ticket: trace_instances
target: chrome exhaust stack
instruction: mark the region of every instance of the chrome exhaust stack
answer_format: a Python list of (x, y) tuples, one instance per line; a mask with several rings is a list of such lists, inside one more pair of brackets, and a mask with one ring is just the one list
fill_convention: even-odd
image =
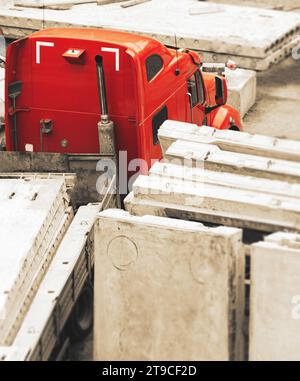
[(96, 56), (96, 63), (98, 86), (99, 98), (101, 119), (98, 125), (98, 134), (100, 150), (100, 154), (107, 157), (115, 157), (116, 152), (115, 145), (114, 123), (110, 120), (108, 110), (106, 89), (105, 80), (105, 76), (103, 66), (103, 60), (101, 56)]

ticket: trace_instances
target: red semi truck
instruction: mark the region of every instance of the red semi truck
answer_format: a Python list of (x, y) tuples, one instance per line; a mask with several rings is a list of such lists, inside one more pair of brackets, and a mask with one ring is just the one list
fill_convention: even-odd
[(214, 73), (202, 73), (199, 55), (193, 51), (170, 49), (148, 37), (115, 31), (92, 29), (50, 29), (37, 32), (26, 38), (13, 42), (8, 49), (6, 61), (6, 150), (11, 151), (52, 152), (66, 154), (94, 154), (101, 153), (101, 141), (97, 126), (100, 119), (104, 127), (113, 121), (116, 151), (127, 151), (129, 161), (136, 158), (144, 159), (150, 165), (152, 159), (160, 159), (162, 155), (157, 136), (158, 130), (162, 123), (168, 119), (195, 123), (199, 125), (207, 125), (220, 129), (242, 129), (239, 113), (227, 104), (227, 85), (225, 76)]
[[(127, 152), (128, 160), (139, 158), (145, 160), (149, 166), (152, 160), (160, 159), (162, 155), (157, 136), (159, 127), (167, 119), (206, 124), (222, 129), (241, 129), (239, 113), (227, 105), (227, 86), (225, 77), (216, 73), (203, 73), (198, 55), (193, 52), (165, 48), (157, 41), (141, 36), (119, 32), (85, 29), (52, 29), (39, 32), (11, 44), (8, 49), (6, 58), (5, 115), (6, 151), (0, 152), (0, 172), (21, 172), (2, 175), (11, 178), (29, 179), (24, 172), (77, 172), (76, 188), (72, 193), (72, 201), (76, 206), (94, 201), (102, 203), (85, 207), (92, 208), (91, 215), (85, 215), (83, 223), (87, 224), (87, 217), (94, 218), (100, 208), (120, 206), (121, 198), (113, 193), (118, 185), (119, 195), (127, 194), (127, 184), (121, 192), (119, 177), (114, 173), (101, 194), (95, 186), (103, 169), (98, 168), (98, 163), (105, 163), (107, 158), (117, 160), (116, 153), (122, 150)], [(37, 332), (31, 338), (30, 345), (12, 350), (8, 348), (7, 358), (41, 360), (57, 357), (62, 358), (72, 331), (72, 337), (82, 338), (90, 331), (92, 320), (92, 300), (89, 282), (92, 278), (93, 246), (92, 233), (80, 241), (76, 227), (76, 241), (80, 247), (78, 253), (72, 245), (67, 262), (52, 261), (43, 285), (44, 289), (48, 288), (47, 279), (51, 279), (51, 288), (56, 294), (52, 310), (42, 311), (40, 319), (36, 319), (35, 309), (29, 311), (26, 318), (35, 326), (29, 318), (34, 316), (34, 321), (39, 323)], [(70, 257), (75, 265), (62, 272), (56, 263), (68, 264)], [(35, 306), (44, 301), (43, 293), (37, 293)], [(58, 277), (54, 290), (52, 281), (57, 273), (64, 275)], [(20, 335), (29, 335), (25, 326)], [(69, 256), (73, 249), (75, 255)]]

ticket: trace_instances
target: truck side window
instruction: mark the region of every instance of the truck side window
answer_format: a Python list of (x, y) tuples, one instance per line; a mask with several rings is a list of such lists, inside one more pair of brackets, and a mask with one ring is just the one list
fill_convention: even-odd
[(197, 104), (201, 104), (202, 105), (205, 101), (205, 94), (203, 81), (200, 73), (197, 71), (188, 81), (188, 91), (191, 96), (191, 106), (192, 108), (196, 106)]
[(153, 143), (153, 145), (157, 145), (159, 143), (158, 136), (158, 131), (162, 124), (167, 120), (168, 120), (168, 111), (166, 106), (162, 109), (153, 117), (152, 122)]
[(205, 102), (205, 94), (204, 83), (203, 78), (199, 71), (198, 70), (195, 74), (197, 83), (197, 87), (199, 92), (199, 101), (200, 105), (203, 105)]
[(188, 81), (188, 92), (190, 95), (191, 108), (195, 107), (199, 102), (199, 100), (197, 88), (196, 79), (195, 75), (193, 75)]
[(161, 57), (159, 55), (155, 54), (150, 56), (146, 59), (146, 63), (147, 79), (149, 83), (162, 69), (163, 67), (163, 61)]

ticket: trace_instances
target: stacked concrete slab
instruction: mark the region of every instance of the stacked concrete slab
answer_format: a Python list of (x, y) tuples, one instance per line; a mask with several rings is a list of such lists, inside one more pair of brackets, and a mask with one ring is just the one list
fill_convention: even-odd
[(258, 70), (264, 70), (288, 56), (297, 43), (295, 37), (299, 34), (300, 18), (297, 14), (261, 9), (220, 4), (203, 3), (195, 0), (154, 0), (124, 9), (117, 3), (100, 6), (96, 4), (86, 4), (74, 6), (69, 10), (63, 11), (47, 9), (46, 13), (41, 9), (31, 8), (12, 9), (13, 1), (8, 0), (6, 5), (1, 8), (0, 25), (7, 37), (20, 37), (44, 27), (71, 26), (78, 26), (117, 29), (149, 35), (170, 46), (175, 46), (175, 39), (179, 47), (193, 49), (200, 52), (204, 61), (209, 62), (224, 62), (230, 59), (234, 59), (240, 67)]
[[(272, 9), (283, 10), (281, 9), (288, 10), (300, 9), (300, 5), (297, 1), (293, 0), (230, 0), (230, 3), (240, 5), (238, 4), (246, 5), (264, 7)], [(228, 3), (228, 0), (208, 0), (217, 3)]]
[(0, 257), (0, 343), (5, 346), (12, 342), (36, 291), (73, 216), (72, 208), (68, 205), (70, 201), (67, 191), (65, 180), (63, 176), (54, 178), (40, 178), (36, 175), (26, 179), (0, 178), (0, 203), (1, 217), (0, 242), (1, 246)]
[[(245, 353), (250, 352), (250, 360), (299, 360), (300, 347), (297, 322), (300, 318), (299, 274), (300, 188), (300, 142), (291, 141), (233, 131), (221, 131), (179, 122), (166, 121), (158, 132), (164, 160), (153, 165), (148, 176), (139, 176), (133, 185), (132, 193), (124, 200), (127, 212), (111, 210), (100, 215), (95, 232), (96, 256), (95, 274), (96, 278), (95, 354), (96, 360), (175, 360), (179, 358), (189, 360), (243, 359), (242, 343), (245, 339)], [(229, 255), (228, 246), (223, 246), (226, 232), (230, 228), (237, 255)], [(250, 255), (251, 279), (245, 278), (244, 253)], [(251, 300), (248, 310), (248, 295), (244, 301), (244, 286), (248, 290), (250, 284)], [(247, 326), (249, 311), (251, 320), (249, 336), (247, 329), (242, 332), (241, 325)], [(247, 235), (252, 234), (250, 241), (260, 241), (264, 236), (266, 240), (249, 246)], [(220, 263), (219, 250), (226, 254)], [(224, 325), (218, 325), (220, 315), (224, 320)], [(236, 340), (232, 341), (230, 332), (235, 332)], [(239, 245), (243, 228), (243, 246)], [(227, 301), (232, 298), (235, 302), (230, 306)], [(237, 313), (232, 321), (234, 309)]]
[(49, 9), (66, 10), (72, 8), (74, 5), (90, 3), (95, 3), (98, 1), (96, 0), (14, 0), (14, 5), (17, 6), (25, 7), (38, 8)]
[(228, 360), (242, 359), (243, 273), (243, 252), (240, 229), (220, 227), (208, 228), (199, 223), (162, 218), (152, 216), (136, 217), (119, 210), (108, 210), (100, 214), (95, 230), (95, 293), (94, 356), (96, 360)]
[[(14, 0), (14, 5), (17, 6), (37, 8), (51, 9), (64, 10), (70, 9), (76, 5), (92, 3), (96, 3), (99, 5), (105, 5), (114, 3), (129, 2), (128, 0)], [(148, 0), (133, 0), (138, 2), (145, 1), (150, 1)]]
[(257, 361), (300, 361), (300, 335), (299, 331), (300, 317), (300, 234), (277, 233), (266, 238), (265, 241), (255, 244), (251, 248), (251, 277), (250, 328), (250, 360)]
[(12, 345), (0, 348), (0, 360), (11, 361), (22, 361), (26, 360), (35, 361), (44, 361), (49, 359), (53, 350), (57, 344), (57, 335), (64, 327), (67, 319), (70, 315), (74, 304), (82, 291), (83, 286), (87, 280), (86, 272), (88, 254), (90, 257), (90, 265), (93, 265), (92, 245), (93, 239), (92, 229), (98, 213), (101, 208), (101, 204), (90, 204), (85, 206), (80, 207), (76, 214), (60, 244), (45, 276), (41, 282), (30, 307), (14, 340)]
[(159, 137), (164, 155), (164, 163), (157, 163), (150, 171), (150, 176), (140, 176), (133, 185), (132, 192), (125, 201), (126, 209), (136, 215), (152, 214), (162, 216), (179, 218), (219, 224), (270, 232), (286, 229), (297, 231), (300, 227), (300, 209), (298, 192), (300, 179), (299, 142), (292, 142), (260, 136), (254, 136), (234, 131), (219, 131), (206, 127), (199, 127), (183, 123), (168, 121), (160, 128)]
[(236, 132), (238, 131), (219, 130), (206, 126), (199, 127), (198, 125), (180, 122), (170, 121), (166, 121), (160, 129), (158, 134), (161, 147), (164, 155), (171, 144), (179, 140), (190, 142), (209, 144), (219, 147), (222, 151), (226, 151), (252, 155), (262, 157), (267, 157), (277, 159), (287, 160), (296, 162), (300, 162), (300, 142), (294, 140), (280, 139), (269, 136)]
[[(250, 255), (251, 277), (249, 281), (251, 296), (249, 308), (251, 320), (249, 338), (251, 360), (299, 360), (300, 347), (297, 331), (300, 318), (300, 297), (297, 288), (299, 284), (299, 248), (300, 215), (299, 202), (300, 146), (299, 142), (231, 131), (218, 131), (208, 127), (199, 127), (188, 124), (169, 121), (164, 123), (159, 132), (159, 136), (165, 162), (157, 163), (150, 169), (149, 176), (140, 176), (134, 184), (132, 192), (125, 201), (126, 208), (133, 215), (141, 216), (148, 214), (243, 228), (245, 238), (251, 229), (259, 233), (258, 237), (265, 236), (265, 241), (254, 244), (250, 249), (245, 245), (246, 253)], [(279, 232), (268, 237), (268, 232)], [(248, 311), (244, 316), (247, 322)]]
[(244, 176), (239, 174), (227, 173), (225, 177), (223, 172), (209, 170), (202, 168), (196, 168), (181, 166), (166, 162), (156, 162), (150, 170), (150, 178), (168, 178), (189, 181), (193, 183), (202, 183), (204, 187), (206, 183), (208, 185), (223, 187), (224, 186), (228, 187), (228, 188), (261, 192), (272, 195), (277, 195), (292, 199), (300, 197), (300, 185), (296, 183), (292, 184), (280, 181), (250, 176)]
[(217, 170), (232, 173), (240, 173), (244, 175), (250, 175), (267, 178), (285, 180), (291, 182), (299, 182), (299, 177), (300, 163), (296, 162), (289, 162), (287, 167), (287, 160), (274, 159), (270, 157), (263, 157), (227, 151), (223, 151), (218, 147), (214, 145), (189, 142), (178, 140), (171, 145), (167, 150), (164, 157), (167, 161), (180, 163), (197, 167), (198, 166), (208, 169)]
[(151, 177), (139, 177), (133, 187), (133, 191), (127, 198), (125, 204), (127, 210), (136, 215), (152, 214), (176, 218), (201, 221), (264, 231), (275, 231), (286, 229), (294, 231), (300, 229), (300, 216), (299, 199), (288, 199), (284, 196), (265, 194), (258, 191), (250, 191), (204, 184), (198, 184), (194, 182), (173, 180), (169, 178), (155, 179)]

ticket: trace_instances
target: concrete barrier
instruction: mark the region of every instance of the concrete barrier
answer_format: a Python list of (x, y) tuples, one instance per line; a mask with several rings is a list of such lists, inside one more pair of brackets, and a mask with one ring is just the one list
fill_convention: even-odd
[[(87, 204), (79, 208), (51, 262), (49, 268), (42, 281), (18, 332), (14, 341), (11, 346), (5, 348), (3, 360), (8, 361), (46, 361), (53, 358), (51, 355), (53, 350), (57, 344), (57, 335), (62, 332), (78, 299), (84, 288), (84, 285), (91, 274), (93, 263), (93, 226), (102, 204)], [(1, 346), (0, 348), (0, 360), (1, 358)]]
[(125, 200), (125, 207), (132, 214), (139, 215), (150, 214), (169, 217), (207, 222), (271, 232), (287, 229), (294, 232), (300, 228), (300, 204), (299, 199), (288, 198), (277, 195), (264, 194), (258, 192), (204, 184), (199, 185), (194, 182), (184, 181), (168, 178), (154, 178), (140, 175), (133, 185), (133, 192)]
[(251, 176), (245, 176), (234, 173), (221, 172), (209, 170), (202, 168), (196, 168), (178, 165), (166, 162), (156, 162), (152, 167), (149, 172), (150, 177), (169, 178), (173, 180), (177, 180), (195, 182), (199, 185), (210, 185), (260, 192), (264, 194), (277, 195), (289, 198), (300, 198), (300, 185), (297, 183), (290, 183), (282, 181), (268, 179)]
[(242, 358), (243, 282), (244, 255), (241, 240), (241, 230), (223, 227), (209, 228), (197, 223), (150, 216), (134, 217), (123, 211), (117, 210), (109, 210), (100, 214), (95, 229), (95, 312), (94, 335), (94, 360), (230, 360)]
[(250, 360), (254, 360), (262, 361), (266, 360), (273, 361), (281, 361), (285, 360), (294, 361), (300, 360), (300, 272), (300, 234), (277, 233), (268, 237), (265, 242), (261, 242), (251, 246), (251, 287), (250, 310)]
[(239, 112), (242, 119), (254, 105), (256, 102), (257, 87), (257, 83), (256, 72), (251, 70), (238, 69), (234, 71), (226, 70), (226, 75), (228, 86), (228, 104), (235, 108)]
[(187, 166), (198, 167), (221, 172), (235, 173), (245, 176), (253, 176), (282, 181), (286, 181), (292, 183), (299, 183), (300, 177), (300, 162), (294, 162), (290, 161), (239, 153), (220, 150), (217, 146), (208, 144), (194, 143), (185, 141), (177, 140), (167, 150), (164, 157), (166, 161)]
[(167, 121), (160, 127), (158, 136), (164, 154), (173, 142), (179, 140), (197, 143), (211, 144), (217, 146), (224, 151), (248, 154), (259, 156), (300, 162), (300, 142), (295, 140), (281, 139), (268, 136), (251, 134), (244, 132), (224, 130), (217, 130), (211, 127), (205, 126), (200, 127), (194, 124), (172, 121)]
[(29, 306), (50, 263), (73, 217), (73, 212), (69, 205), (70, 200), (66, 192), (66, 185), (63, 176), (51, 179), (39, 178), (37, 177), (29, 179), (0, 179), (0, 201), (1, 217), (0, 241), (1, 245), (0, 290), (0, 344), (5, 345), (11, 344)]

